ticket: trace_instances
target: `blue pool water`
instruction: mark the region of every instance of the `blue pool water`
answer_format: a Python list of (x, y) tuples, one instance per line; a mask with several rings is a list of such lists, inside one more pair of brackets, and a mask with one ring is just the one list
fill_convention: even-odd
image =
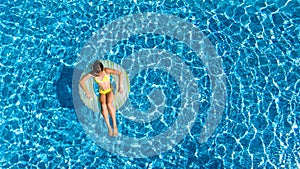
[[(0, 1), (0, 68), (1, 74), (0, 93), (0, 168), (155, 168), (300, 168), (300, 139), (299, 135), (300, 115), (300, 42), (300, 2), (295, 0), (232, 1), (195, 1), (168, 0), (160, 1), (106, 1), (92, 0), (88, 2), (82, 1), (63, 1), (59, 2), (39, 1)], [(154, 156), (139, 158), (113, 153), (100, 146), (87, 135), (74, 109), (72, 91), (73, 73), (81, 51), (95, 32), (112, 22), (125, 16), (144, 12), (164, 13), (176, 16), (196, 26), (206, 35), (216, 50), (217, 54), (222, 60), (222, 65), (226, 78), (226, 101), (221, 120), (216, 129), (206, 142), (198, 141), (211, 105), (212, 91), (210, 77), (202, 60), (186, 45), (172, 37), (150, 33), (138, 34), (117, 43), (104, 58), (120, 64), (133, 53), (146, 49), (158, 49), (165, 50), (177, 55), (190, 70), (196, 82), (199, 93), (199, 108), (195, 122), (183, 140), (166, 151)], [(120, 111), (116, 111), (120, 133), (133, 138), (149, 138), (154, 137), (165, 131), (175, 123), (178, 113), (182, 108), (180, 104), (185, 99), (175, 78), (167, 72), (154, 67), (140, 71), (130, 82), (131, 86), (129, 99), (134, 109), (144, 112), (150, 109), (152, 102), (147, 96), (156, 91), (161, 91), (165, 99), (163, 112), (159, 118), (147, 123), (138, 123), (122, 116)], [(99, 114), (95, 118), (102, 118)]]

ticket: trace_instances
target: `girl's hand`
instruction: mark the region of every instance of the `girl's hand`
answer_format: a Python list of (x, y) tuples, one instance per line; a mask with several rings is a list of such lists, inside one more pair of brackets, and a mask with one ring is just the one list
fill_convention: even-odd
[(119, 93), (123, 93), (123, 90), (120, 86), (118, 90)]
[(91, 98), (91, 94), (90, 93), (86, 93), (86, 96), (89, 100)]

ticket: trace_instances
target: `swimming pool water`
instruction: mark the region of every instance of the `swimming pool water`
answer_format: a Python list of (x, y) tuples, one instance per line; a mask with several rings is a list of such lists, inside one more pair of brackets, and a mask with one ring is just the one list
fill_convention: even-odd
[[(0, 55), (1, 87), (0, 104), (0, 164), (1, 168), (165, 168), (300, 168), (299, 128), (300, 122), (300, 79), (299, 39), (300, 31), (299, 1), (295, 0), (229, 1), (187, 1), (175, 0), (153, 1), (66, 1), (57, 2), (39, 1), (0, 1)], [(85, 132), (75, 112), (72, 97), (72, 76), (79, 54), (93, 34), (106, 25), (121, 17), (143, 12), (151, 12), (171, 14), (195, 25), (209, 38), (222, 60), (222, 64), (226, 78), (226, 105), (221, 121), (216, 130), (205, 143), (198, 143), (199, 134), (203, 127), (211, 104), (211, 82), (203, 62), (193, 51), (177, 39), (167, 36), (148, 33), (135, 35), (118, 43), (105, 58), (120, 64), (130, 54), (146, 49), (162, 49), (177, 55), (189, 68), (196, 80), (201, 98), (199, 98), (200, 105), (196, 120), (190, 131), (182, 142), (167, 151), (155, 156), (140, 159), (118, 155), (107, 151), (96, 144)], [(138, 123), (123, 117), (117, 111), (120, 133), (135, 138), (153, 137), (167, 130), (175, 121), (181, 108), (179, 104), (184, 98), (180, 93), (176, 80), (166, 72), (153, 68), (141, 71), (131, 81), (130, 100), (135, 109), (145, 112), (151, 107), (151, 101), (147, 98), (153, 91), (153, 84), (165, 97), (165, 109), (161, 117), (149, 123)], [(101, 118), (100, 114), (94, 114), (93, 118)], [(171, 91), (170, 86), (176, 86)]]

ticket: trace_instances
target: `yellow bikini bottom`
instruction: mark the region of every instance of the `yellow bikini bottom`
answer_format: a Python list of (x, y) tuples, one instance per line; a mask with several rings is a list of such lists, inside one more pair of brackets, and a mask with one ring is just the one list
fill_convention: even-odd
[(112, 89), (110, 88), (105, 90), (100, 90), (99, 93), (102, 94), (106, 94), (112, 91)]

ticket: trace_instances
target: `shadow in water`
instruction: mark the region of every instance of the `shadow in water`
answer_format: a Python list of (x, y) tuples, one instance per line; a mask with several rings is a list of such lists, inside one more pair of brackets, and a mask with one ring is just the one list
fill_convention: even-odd
[(63, 65), (60, 76), (58, 80), (54, 82), (54, 86), (56, 87), (56, 91), (59, 102), (62, 107), (67, 108), (74, 109), (74, 107), (72, 97), (72, 79), (74, 68), (72, 67), (68, 67)]

